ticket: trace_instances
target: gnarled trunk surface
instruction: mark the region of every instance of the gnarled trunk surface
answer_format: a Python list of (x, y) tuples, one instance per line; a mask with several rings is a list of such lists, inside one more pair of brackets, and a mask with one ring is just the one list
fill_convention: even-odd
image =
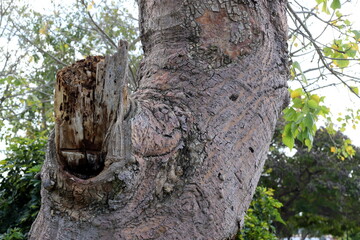
[(278, 115), (287, 100), (286, 80), (288, 76), (287, 60), (285, 0), (139, 0), (141, 33), (145, 56), (139, 73), (140, 89), (129, 96), (126, 89), (126, 43), (121, 42), (117, 53), (111, 57), (90, 57), (58, 71), (55, 99), (56, 129), (50, 139), (48, 153), (41, 175), (43, 184), (41, 210), (31, 230), (31, 239), (226, 239), (234, 237), (241, 224), (260, 175)]

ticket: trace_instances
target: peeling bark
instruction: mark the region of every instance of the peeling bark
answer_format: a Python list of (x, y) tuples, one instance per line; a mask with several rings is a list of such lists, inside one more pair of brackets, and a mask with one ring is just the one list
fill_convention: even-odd
[(111, 57), (90, 57), (58, 72), (55, 98), (56, 130), (50, 138), (46, 161), (42, 170), (42, 208), (31, 230), (31, 239), (232, 239), (241, 225), (262, 169), (278, 115), (287, 101), (288, 96), (286, 82), (288, 75), (287, 59), (285, 1), (279, 0), (185, 0), (179, 1), (139, 0), (141, 33), (145, 56), (139, 74), (140, 86), (138, 91), (128, 96), (126, 88), (126, 43), (120, 44), (118, 53)]

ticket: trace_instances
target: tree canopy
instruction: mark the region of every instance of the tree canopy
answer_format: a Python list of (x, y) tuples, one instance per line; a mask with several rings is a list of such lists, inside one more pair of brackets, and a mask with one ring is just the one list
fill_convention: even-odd
[(38, 136), (38, 138), (31, 139), (18, 137), (13, 139), (8, 149), (6, 158), (0, 162), (1, 165), (0, 172), (0, 233), (4, 233), (13, 228), (20, 228), (19, 232), (23, 234), (27, 233), (39, 210), (40, 206), (40, 179), (36, 175), (40, 170), (45, 154), (45, 143), (46, 141), (43, 136)]
[(300, 142), (296, 142), (297, 146), (297, 151), (293, 156), (289, 156), (284, 150), (284, 146), (281, 144), (279, 131), (277, 131), (272, 144), (271, 149), (260, 184), (275, 190), (274, 198), (279, 200), (283, 205), (280, 211), (282, 217), (287, 224), (277, 224), (278, 234), (283, 237), (288, 237), (298, 233), (299, 229), (310, 236), (321, 236), (327, 234), (340, 237), (346, 234), (355, 234), (360, 232), (360, 210), (358, 207), (360, 196), (360, 165), (359, 148), (355, 148), (356, 153), (354, 157), (350, 157), (339, 159), (336, 153), (330, 150), (335, 143), (341, 145), (349, 139), (340, 132), (332, 136), (322, 127), (317, 133), (314, 142), (313, 148), (309, 151)]

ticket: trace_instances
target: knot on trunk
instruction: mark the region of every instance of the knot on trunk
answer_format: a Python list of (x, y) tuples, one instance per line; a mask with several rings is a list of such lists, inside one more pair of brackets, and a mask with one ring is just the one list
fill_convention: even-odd
[(153, 100), (146, 100), (141, 102), (140, 111), (134, 118), (132, 121), (132, 143), (134, 152), (144, 157), (150, 157), (163, 156), (183, 147), (184, 145), (184, 133), (186, 133), (188, 129), (187, 123), (189, 122), (190, 114), (177, 106), (167, 105), (159, 101)]

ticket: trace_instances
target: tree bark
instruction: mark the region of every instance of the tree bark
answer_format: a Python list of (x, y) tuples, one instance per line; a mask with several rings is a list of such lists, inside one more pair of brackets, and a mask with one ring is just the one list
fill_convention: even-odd
[(140, 83), (139, 90), (128, 96), (126, 88), (126, 43), (120, 43), (118, 52), (113, 57), (89, 57), (58, 72), (55, 101), (56, 128), (49, 141), (47, 157), (42, 170), (42, 207), (30, 233), (30, 239), (228, 239), (235, 236), (242, 222), (260, 176), (278, 115), (287, 102), (288, 97), (286, 81), (288, 77), (287, 56), (287, 30), (284, 0), (139, 0), (141, 37), (145, 55), (138, 76)]

